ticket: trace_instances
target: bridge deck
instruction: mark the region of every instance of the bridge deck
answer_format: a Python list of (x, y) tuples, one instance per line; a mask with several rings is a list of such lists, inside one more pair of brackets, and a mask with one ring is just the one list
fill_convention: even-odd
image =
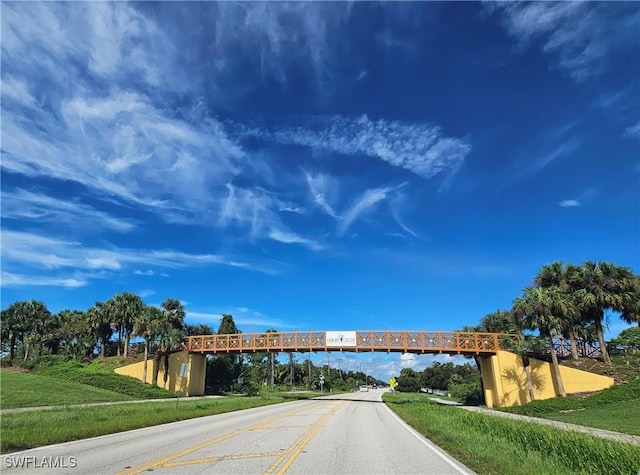
[(501, 350), (508, 349), (508, 342), (519, 339), (518, 335), (510, 334), (462, 332), (396, 331), (312, 331), (310, 332), (273, 332), (269, 333), (210, 335), (189, 336), (187, 340), (187, 351), (194, 353), (210, 354), (223, 353), (338, 351), (361, 352), (374, 351), (381, 352), (475, 354), (494, 354)]

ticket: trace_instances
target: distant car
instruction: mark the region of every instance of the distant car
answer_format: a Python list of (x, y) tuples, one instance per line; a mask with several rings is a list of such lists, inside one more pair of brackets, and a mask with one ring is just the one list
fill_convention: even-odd
[(360, 386), (359, 389), (360, 392), (367, 392), (369, 391), (369, 387), (367, 386)]

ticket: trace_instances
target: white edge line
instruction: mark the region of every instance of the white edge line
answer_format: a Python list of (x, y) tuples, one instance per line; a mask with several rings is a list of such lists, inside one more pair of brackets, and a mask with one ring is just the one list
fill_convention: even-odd
[(382, 401), (385, 407), (393, 417), (420, 441), (431, 449), (437, 454), (446, 462), (454, 468), (460, 473), (464, 475), (475, 475), (475, 473), (455, 460), (443, 450), (428, 439), (418, 432), (404, 421)]

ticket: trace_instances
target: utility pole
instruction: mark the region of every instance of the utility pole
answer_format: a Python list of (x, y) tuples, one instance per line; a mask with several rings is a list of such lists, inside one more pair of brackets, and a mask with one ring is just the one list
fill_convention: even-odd
[(330, 354), (331, 353), (327, 352), (327, 358), (328, 378), (330, 378)]
[(270, 355), (270, 367), (271, 365), (270, 372), (270, 388), (274, 390), (274, 360), (275, 360), (274, 356), (275, 356), (273, 352), (271, 352)]
[(311, 353), (309, 353), (308, 366), (308, 387), (307, 389), (309, 390), (311, 386)]
[(290, 386), (292, 390), (293, 388), (294, 374), (295, 373), (294, 362), (294, 357), (292, 352), (289, 352), (289, 366), (290, 376), (289, 374), (290, 380)]

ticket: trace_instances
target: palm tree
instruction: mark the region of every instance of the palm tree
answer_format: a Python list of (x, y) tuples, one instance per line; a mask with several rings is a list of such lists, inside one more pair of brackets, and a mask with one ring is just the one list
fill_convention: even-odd
[(92, 353), (96, 343), (91, 332), (88, 312), (66, 309), (59, 312), (57, 316), (59, 322), (59, 326), (56, 337), (60, 346), (60, 351), (76, 359), (88, 358)]
[(624, 309), (621, 315), (622, 320), (630, 324), (636, 323), (640, 328), (640, 275), (634, 275), (630, 287), (628, 295), (626, 297), (624, 305)]
[[(562, 261), (557, 261), (551, 264), (544, 265), (533, 281), (536, 286), (548, 288), (553, 287), (558, 287), (566, 296), (568, 302), (577, 307), (577, 303), (571, 286), (568, 278), (577, 266), (571, 265), (564, 267)], [(577, 346), (577, 340), (586, 336), (585, 322), (579, 312), (573, 312), (574, 317), (564, 319), (561, 331), (562, 336), (570, 340), (572, 359), (577, 360), (579, 357)]]
[(560, 372), (559, 364), (553, 340), (553, 336), (559, 332), (563, 325), (563, 321), (576, 310), (567, 302), (566, 297), (557, 287), (532, 287), (524, 290), (523, 297), (516, 298), (513, 303), (513, 313), (519, 320), (523, 328), (532, 330), (537, 329), (542, 337), (548, 340), (551, 356), (555, 382), (561, 396), (565, 397), (566, 393)]
[(18, 329), (23, 343), (23, 358), (26, 362), (30, 355), (30, 350), (33, 348), (37, 358), (40, 347), (51, 325), (52, 316), (51, 313), (43, 302), (32, 300), (27, 301), (17, 302), (10, 313), (14, 319), (16, 329)]
[(569, 271), (568, 278), (570, 284), (574, 290), (577, 306), (584, 315), (586, 320), (594, 323), (604, 363), (608, 365), (612, 364), (603, 335), (603, 322), (606, 310), (612, 310), (624, 313), (633, 307), (630, 303), (634, 288), (634, 275), (629, 268), (619, 266), (606, 262), (597, 262), (587, 261), (582, 266), (573, 268)]
[[(124, 350), (123, 355), (126, 359), (128, 355), (129, 342), (134, 329), (136, 320), (142, 314), (144, 307), (144, 303), (140, 297), (130, 292), (124, 292), (115, 295), (111, 301), (113, 312), (119, 333), (119, 338), (118, 345), (124, 336)], [(120, 345), (117, 349), (120, 356)]]
[(184, 320), (186, 315), (182, 303), (178, 300), (174, 298), (168, 298), (160, 304), (164, 310), (169, 324), (175, 328), (182, 328), (184, 325)]
[(104, 358), (105, 354), (106, 345), (110, 339), (113, 333), (113, 329), (111, 325), (111, 305), (107, 302), (96, 302), (96, 304), (87, 311), (90, 330), (96, 343), (100, 342), (100, 356)]
[(146, 384), (146, 380), (148, 365), (148, 357), (150, 345), (154, 337), (154, 332), (157, 330), (158, 324), (163, 318), (163, 312), (159, 308), (152, 306), (146, 306), (136, 320), (133, 333), (134, 335), (143, 337), (144, 341), (144, 359), (142, 381)]
[(153, 331), (156, 349), (153, 379), (153, 384), (157, 386), (157, 380), (162, 356), (164, 356), (164, 382), (166, 383), (168, 377), (169, 363), (169, 357), (172, 349), (183, 342), (185, 334), (184, 324), (185, 312), (183, 307), (179, 300), (171, 298), (167, 298), (162, 304), (162, 318), (154, 320)]
[(19, 342), (23, 342), (31, 327), (31, 323), (29, 320), (29, 314), (28, 309), (29, 305), (29, 301), (20, 301), (12, 304), (6, 309), (2, 311), (0, 318), (2, 322), (2, 341), (9, 340), (9, 364), (12, 365), (15, 357), (15, 353)]

